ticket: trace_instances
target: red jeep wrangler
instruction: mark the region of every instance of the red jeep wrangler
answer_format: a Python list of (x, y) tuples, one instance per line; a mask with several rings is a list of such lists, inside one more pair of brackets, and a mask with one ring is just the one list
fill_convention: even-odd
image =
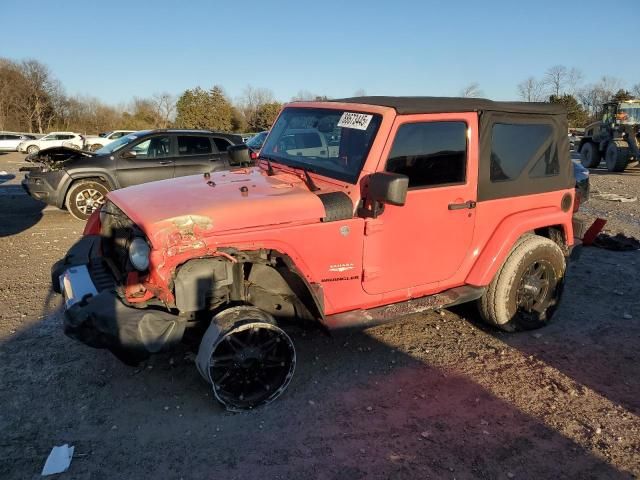
[[(250, 408), (275, 399), (288, 385), (295, 367), (295, 347), (280, 326), (287, 322), (318, 322), (328, 329), (369, 326), (421, 311), (477, 300), (482, 319), (506, 332), (541, 327), (551, 319), (560, 299), (568, 254), (573, 243), (574, 180), (568, 145), (566, 111), (552, 104), (504, 103), (478, 99), (411, 97), (363, 97), (323, 102), (290, 103), (282, 110), (261, 150), (256, 166), (145, 184), (111, 192), (105, 205), (87, 224), (84, 236), (52, 270), (53, 286), (65, 296), (65, 333), (91, 346), (109, 349), (127, 364), (176, 345), (188, 331), (200, 341), (196, 365), (220, 401), (230, 409)], [(245, 147), (229, 147), (236, 165), (250, 161)]]

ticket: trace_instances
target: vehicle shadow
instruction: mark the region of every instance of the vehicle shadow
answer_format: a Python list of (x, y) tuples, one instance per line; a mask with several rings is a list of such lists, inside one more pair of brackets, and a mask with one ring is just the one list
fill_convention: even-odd
[[(617, 252), (593, 248), (585, 248), (579, 261), (569, 266), (569, 286), (565, 289), (561, 304), (552, 323), (541, 330), (513, 335), (487, 329), (486, 331), (506, 344), (516, 349), (526, 356), (530, 356), (559, 371), (576, 382), (579, 386), (563, 385), (559, 389), (574, 390), (584, 387), (589, 388), (635, 415), (640, 415), (640, 352), (637, 347), (640, 336), (640, 311), (637, 300), (640, 296), (640, 285), (632, 279), (637, 278), (637, 270), (640, 266), (640, 251)], [(466, 305), (458, 307), (456, 312), (475, 322), (479, 320), (472, 307)], [(478, 328), (486, 328), (478, 323)]]
[(15, 175), (6, 173), (7, 172), (0, 172), (0, 184), (2, 184), (14, 179), (15, 177), (16, 179)]
[(0, 176), (0, 237), (10, 236), (21, 232), (30, 228), (36, 224), (42, 219), (45, 203), (35, 200), (26, 194), (20, 185), (8, 185), (5, 183), (16, 177), (10, 174), (6, 176)]
[[(74, 444), (76, 454), (67, 478), (119, 478), (125, 471), (128, 478), (316, 478), (320, 479), (397, 478), (632, 478), (592, 451), (590, 425), (571, 424), (568, 429), (581, 428), (586, 431), (579, 444), (554, 427), (552, 420), (524, 403), (510, 399), (511, 393), (478, 381), (472, 373), (479, 359), (461, 347), (443, 346), (438, 327), (444, 324), (439, 314), (418, 315), (401, 322), (364, 331), (328, 336), (313, 330), (291, 330), (298, 354), (298, 367), (292, 383), (283, 396), (267, 406), (243, 413), (227, 413), (214, 401), (208, 386), (200, 378), (185, 347), (153, 357), (137, 367), (126, 367), (105, 350), (93, 350), (62, 335), (60, 297), (51, 291), (44, 302), (42, 320), (0, 342), (0, 371), (3, 377), (0, 457), (11, 460), (0, 463), (0, 478), (21, 478), (38, 472), (52, 445)], [(517, 372), (507, 364), (496, 364), (495, 384)], [(473, 325), (456, 322), (452, 329), (474, 330)]]

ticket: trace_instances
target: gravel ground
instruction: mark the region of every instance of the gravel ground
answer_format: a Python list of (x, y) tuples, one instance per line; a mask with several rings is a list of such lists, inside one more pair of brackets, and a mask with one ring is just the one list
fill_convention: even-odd
[[(155, 357), (138, 368), (125, 367), (106, 351), (90, 349), (65, 337), (61, 331), (60, 298), (50, 292), (49, 268), (79, 236), (83, 226), (63, 212), (45, 208), (20, 192), (18, 168), (22, 155), (0, 155), (0, 212), (0, 372), (0, 479), (37, 479), (51, 447), (65, 443), (76, 446), (70, 470), (58, 477), (63, 479), (166, 478), (250, 479), (254, 478), (309, 479), (443, 479), (638, 478), (640, 472), (640, 314), (638, 274), (640, 251), (621, 253), (585, 248), (580, 260), (570, 266), (564, 301), (553, 324), (537, 332), (511, 335), (499, 333), (480, 324), (472, 307), (412, 316), (400, 322), (348, 335), (329, 337), (316, 332), (292, 332), (299, 354), (297, 371), (289, 390), (273, 404), (247, 413), (231, 414), (218, 407), (184, 351)], [(640, 202), (621, 204), (593, 199), (584, 210), (586, 217), (605, 216), (610, 230), (640, 237)], [(614, 175), (598, 170), (592, 176), (593, 190), (640, 195), (640, 169)]]

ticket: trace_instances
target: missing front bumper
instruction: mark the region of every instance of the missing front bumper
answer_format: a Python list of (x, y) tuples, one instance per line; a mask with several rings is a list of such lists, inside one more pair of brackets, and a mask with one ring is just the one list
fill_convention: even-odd
[(54, 290), (65, 296), (64, 331), (66, 335), (94, 348), (104, 348), (109, 350), (124, 363), (132, 365), (140, 362), (151, 354), (170, 349), (182, 339), (187, 320), (164, 311), (145, 308), (135, 308), (124, 304), (117, 292), (117, 288), (112, 277), (108, 279), (100, 256), (100, 236), (86, 236), (73, 246), (63, 260), (56, 263), (52, 269), (52, 279)]

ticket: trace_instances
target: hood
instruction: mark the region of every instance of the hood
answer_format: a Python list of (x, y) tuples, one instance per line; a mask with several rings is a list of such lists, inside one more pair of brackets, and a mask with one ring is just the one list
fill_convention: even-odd
[[(198, 225), (199, 229), (217, 233), (245, 228), (284, 225), (294, 223), (317, 222), (326, 217), (327, 212), (320, 196), (311, 192), (297, 176), (290, 174), (280, 174), (268, 176), (257, 167), (212, 173), (209, 178), (202, 175), (183, 177), (138, 185), (109, 193), (109, 200), (116, 204), (126, 215), (149, 235), (153, 232), (171, 225)], [(324, 195), (336, 195), (326, 191), (322, 190)], [(346, 194), (342, 194), (350, 202)]]
[(91, 152), (78, 150), (70, 147), (61, 146), (59, 147), (53, 147), (41, 150), (36, 153), (28, 155), (24, 160), (28, 162), (39, 162), (50, 165), (63, 162), (77, 156), (82, 156), (91, 157), (96, 155)]

